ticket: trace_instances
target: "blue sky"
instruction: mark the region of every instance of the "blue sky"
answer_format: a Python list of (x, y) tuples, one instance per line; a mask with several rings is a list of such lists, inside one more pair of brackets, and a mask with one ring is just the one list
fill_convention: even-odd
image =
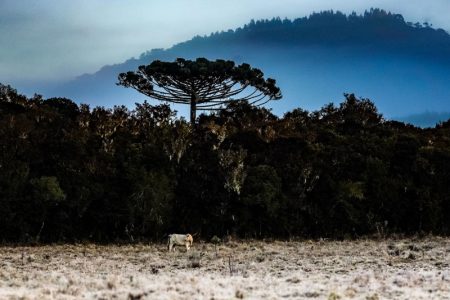
[(96, 72), (102, 65), (119, 63), (153, 48), (167, 48), (179, 42), (189, 39), (194, 36), (241, 26), (252, 19), (279, 17), (293, 18), (308, 15), (314, 11), (333, 9), (349, 13), (353, 11), (360, 13), (371, 7), (377, 7), (403, 14), (408, 21), (429, 22), (434, 26), (450, 31), (450, 0), (324, 0), (305, 1), (297, 0), (238, 0), (219, 1), (211, 0), (136, 0), (129, 1), (113, 0), (0, 0), (0, 82), (12, 84), (16, 81), (48, 81), (66, 79), (85, 73)]

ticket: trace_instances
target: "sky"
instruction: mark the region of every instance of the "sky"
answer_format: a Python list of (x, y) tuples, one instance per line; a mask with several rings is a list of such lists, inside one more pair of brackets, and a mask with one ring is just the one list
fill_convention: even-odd
[(279, 17), (293, 18), (306, 16), (313, 12), (332, 9), (348, 13), (355, 11), (359, 14), (372, 7), (380, 8), (403, 15), (407, 21), (432, 23), (434, 28), (442, 28), (450, 33), (450, 0), (292, 0), (226, 0), (129, 0), (0, 0), (0, 82), (11, 84), (17, 81), (45, 81), (66, 80), (85, 73), (93, 73), (103, 66), (109, 64), (120, 63), (153, 48), (168, 48), (175, 44), (189, 39), (196, 35), (206, 35), (212, 32), (237, 28), (247, 23), (252, 19)]

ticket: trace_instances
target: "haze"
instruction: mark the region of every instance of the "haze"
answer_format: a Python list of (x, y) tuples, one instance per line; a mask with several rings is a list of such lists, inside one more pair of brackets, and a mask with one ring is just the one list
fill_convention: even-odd
[(162, 1), (137, 0), (130, 2), (115, 0), (82, 0), (78, 1), (60, 0), (21, 1), (13, 0), (1, 0), (0, 5), (0, 35), (2, 39), (0, 46), (0, 82), (14, 85), (27, 81), (40, 82), (67, 79), (86, 73), (94, 72), (104, 65), (118, 63), (152, 48), (166, 48), (195, 36), (242, 26), (251, 19), (271, 18), (276, 16), (292, 18), (308, 15), (314, 11), (334, 9), (347, 13), (354, 11), (360, 13), (371, 7), (378, 7), (402, 14), (407, 20), (432, 23), (434, 27), (450, 31), (450, 1), (446, 0), (423, 1), (417, 0), (401, 0), (397, 1), (377, 0), (364, 1), (350, 0), (304, 1), (288, 0), (272, 1), (250, 0), (211, 1), (201, 0), (184, 1), (180, 0)]

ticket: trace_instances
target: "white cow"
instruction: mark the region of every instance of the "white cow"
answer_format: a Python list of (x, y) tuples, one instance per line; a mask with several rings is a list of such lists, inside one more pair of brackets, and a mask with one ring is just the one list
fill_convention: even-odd
[(168, 250), (170, 251), (177, 245), (185, 246), (187, 251), (189, 250), (193, 243), (193, 238), (191, 234), (170, 234), (168, 237)]

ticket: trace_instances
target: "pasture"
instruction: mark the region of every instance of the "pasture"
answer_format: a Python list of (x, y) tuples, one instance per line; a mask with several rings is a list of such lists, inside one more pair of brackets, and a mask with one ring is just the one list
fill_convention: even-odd
[(230, 241), (218, 244), (217, 253), (213, 244), (195, 241), (191, 250), (187, 252), (183, 247), (177, 247), (174, 252), (168, 253), (166, 244), (97, 245), (93, 244), (0, 247), (0, 299), (221, 299), (427, 299), (450, 299), (450, 238), (429, 237), (421, 239), (402, 239), (339, 241), (252, 241)]

